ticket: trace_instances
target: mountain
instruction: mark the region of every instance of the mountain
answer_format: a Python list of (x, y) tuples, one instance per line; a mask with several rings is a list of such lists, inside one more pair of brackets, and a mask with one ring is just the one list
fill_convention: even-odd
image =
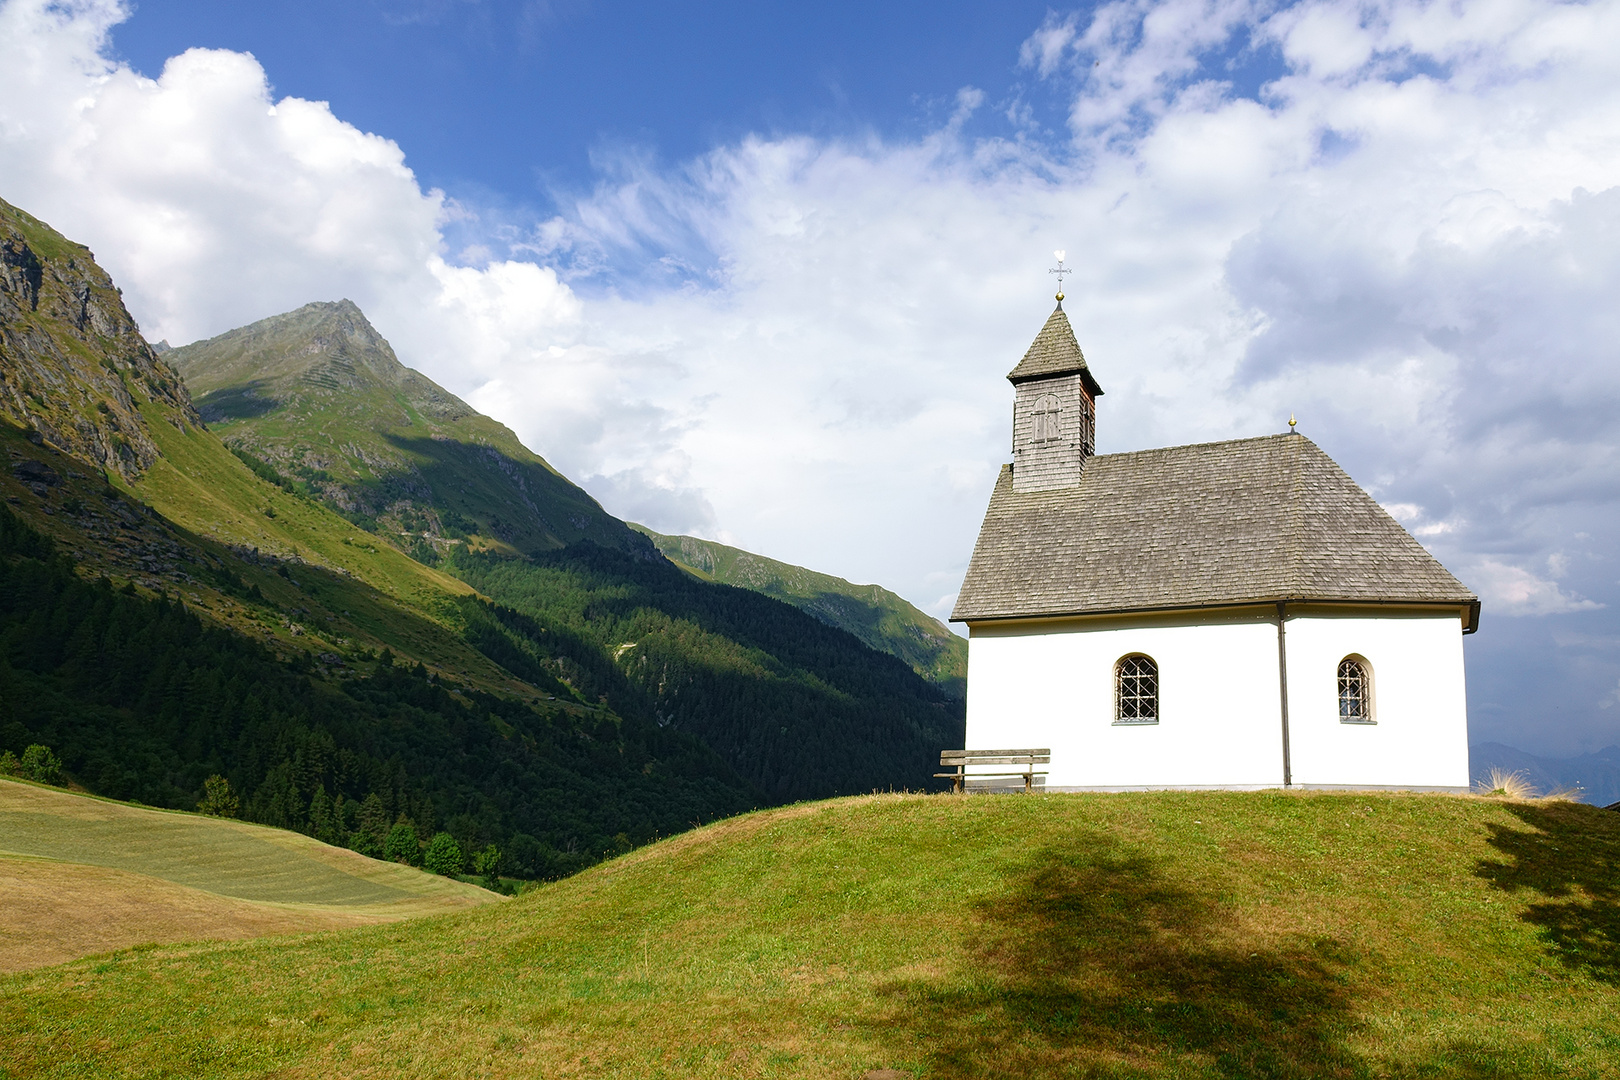
[[(426, 832), (443, 827), (469, 851), (497, 842), (522, 876), (555, 876), (641, 842), (758, 805), (765, 797), (693, 735), (610, 710), (569, 684), (570, 663), (536, 650), (535, 628), (460, 580), (410, 557), (337, 514), (322, 498), (261, 476), (207, 429), (176, 371), (142, 340), (111, 281), (87, 252), (20, 210), (0, 202), (0, 565), (0, 750), (18, 754), (35, 742), (55, 749), (72, 780), (94, 792), (174, 809), (195, 807), (210, 774), (226, 776), (248, 818), (371, 851), (401, 816)], [(656, 559), (649, 544), (620, 527), (618, 533)]]
[(648, 536), (666, 558), (701, 578), (756, 591), (791, 604), (827, 624), (848, 631), (871, 648), (894, 655), (908, 664), (913, 670), (955, 698), (965, 697), (968, 642), (894, 593), (875, 585), (862, 585), (696, 537), (663, 535), (632, 522), (631, 527)]
[[(788, 800), (931, 784), (939, 749), (961, 741), (962, 705), (893, 655), (789, 602), (691, 576), (660, 556), (650, 539), (620, 522), (517, 442), (515, 435), (400, 363), (354, 304), (315, 304), (161, 355), (179, 366), (210, 423), (264, 479), (337, 510), (436, 569), (460, 579), (507, 610), (468, 630), (485, 653), (530, 682), (555, 676), (590, 702), (605, 704), (623, 718), (696, 737), (769, 800)], [(869, 616), (869, 637), (907, 639), (903, 612), (874, 634), (882, 615)], [(798, 579), (829, 593), (835, 578)], [(926, 633), (951, 636), (918, 612)], [(851, 607), (845, 621), (860, 627), (862, 613)], [(559, 521), (583, 523), (571, 533)]]
[(415, 548), (429, 563), (457, 540), (518, 553), (553, 549), (584, 540), (632, 550), (645, 550), (639, 538), (499, 424), (399, 362), (392, 348), (351, 301), (316, 303), (162, 354), (184, 377), (206, 422), (226, 443), (294, 485), (314, 491), (351, 520), (406, 549)]
[(68, 241), (24, 212), (0, 200), (0, 358), (0, 414), (15, 420), (37, 445), (48, 443), (127, 481), (140, 476), (159, 456), (149, 411), (181, 430), (200, 424), (179, 375), (149, 348), (122, 304), (120, 292), (86, 248)]
[(905, 663), (781, 601), (749, 590), (701, 581), (664, 559), (646, 560), (617, 550), (585, 544), (524, 559), (461, 551), (445, 562), (446, 568), (525, 619), (503, 619), (508, 632), (526, 635), (534, 654), (561, 661), (572, 685), (625, 717), (697, 737), (773, 801), (782, 802), (891, 789), (934, 789), (939, 750), (962, 743), (964, 704), (918, 676)]
[[(777, 599), (693, 578), (518, 444), (511, 434), (399, 364), (352, 305), (323, 305), (260, 325), (247, 347), (159, 351), (147, 345), (92, 255), (26, 214), (0, 203), (5, 260), (0, 302), (0, 532), (0, 752), (43, 742), (61, 755), (68, 778), (95, 793), (179, 809), (195, 805), (210, 774), (226, 776), (247, 818), (373, 852), (393, 820), (451, 832), (466, 852), (498, 844), (518, 876), (555, 877), (661, 835), (769, 802), (888, 787), (928, 787), (939, 747), (960, 742), (962, 708), (899, 661)], [(233, 448), (211, 430), (170, 360), (178, 353), (199, 381)], [(235, 373), (206, 382), (211, 364)]]
[(1601, 806), (1620, 803), (1620, 746), (1611, 746), (1602, 750), (1566, 759), (1540, 757), (1500, 743), (1482, 743), (1470, 745), (1470, 774), (1476, 785), (1488, 779), (1493, 768), (1510, 773), (1522, 773), (1530, 785), (1541, 793), (1575, 791), (1581, 800)]

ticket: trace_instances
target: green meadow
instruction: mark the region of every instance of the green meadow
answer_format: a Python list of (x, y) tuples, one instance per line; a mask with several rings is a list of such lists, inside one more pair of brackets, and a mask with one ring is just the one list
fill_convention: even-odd
[(485, 890), (407, 867), (371, 859), (294, 832), (194, 814), (149, 809), (7, 779), (0, 782), (0, 971), (32, 968), (121, 946), (301, 932), (434, 914), (496, 902), (498, 898)]
[(301, 936), (121, 951), (0, 979), (0, 1067), (9, 1076), (861, 1077), (880, 1069), (905, 1077), (1601, 1077), (1620, 1075), (1620, 814), (1578, 804), (1386, 793), (1163, 793), (1013, 796), (879, 795), (760, 811), (689, 832), (502, 903), (450, 915)]

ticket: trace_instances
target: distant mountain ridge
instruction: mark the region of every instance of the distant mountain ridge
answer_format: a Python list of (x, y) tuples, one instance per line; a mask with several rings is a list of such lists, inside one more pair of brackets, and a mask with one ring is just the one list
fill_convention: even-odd
[(802, 609), (826, 624), (848, 631), (870, 647), (900, 658), (919, 674), (955, 698), (965, 698), (968, 642), (894, 593), (875, 585), (858, 585), (842, 579), (696, 537), (662, 535), (633, 522), (630, 526), (649, 537), (665, 557), (704, 579), (758, 591)]
[(312, 489), (358, 524), (431, 561), (459, 540), (525, 553), (553, 549), (584, 540), (628, 550), (649, 551), (645, 542), (523, 444), (510, 429), (474, 409), (398, 359), (390, 345), (350, 300), (316, 303), (162, 353), (191, 387), (203, 419), (231, 446), (263, 461), (281, 474)]

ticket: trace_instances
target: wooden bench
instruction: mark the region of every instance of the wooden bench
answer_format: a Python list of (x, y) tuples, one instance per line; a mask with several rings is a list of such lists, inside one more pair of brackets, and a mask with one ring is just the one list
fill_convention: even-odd
[[(953, 792), (963, 792), (966, 779), (1022, 777), (1024, 781), (1024, 792), (1032, 792), (1034, 777), (1048, 775), (1045, 771), (1035, 771), (1036, 764), (1050, 764), (1050, 748), (1009, 750), (947, 750), (940, 753), (940, 766), (946, 768), (955, 768), (954, 772), (933, 774), (938, 778), (953, 778)], [(965, 770), (970, 766), (986, 766), (991, 765), (1023, 765), (1023, 769), (1016, 772), (975, 773), (970, 776)]]

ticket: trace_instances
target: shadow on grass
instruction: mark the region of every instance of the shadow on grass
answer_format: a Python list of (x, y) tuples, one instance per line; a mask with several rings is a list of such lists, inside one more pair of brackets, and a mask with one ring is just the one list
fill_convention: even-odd
[(1543, 804), (1508, 804), (1505, 808), (1528, 826), (1525, 830), (1492, 823), (1489, 844), (1506, 857), (1506, 861), (1481, 860), (1475, 874), (1507, 893), (1538, 893), (1541, 899), (1530, 902), (1521, 918), (1538, 927), (1552, 954), (1563, 964), (1609, 984), (1620, 984), (1620, 814), (1583, 804), (1556, 802)]
[(898, 1032), (918, 1041), (892, 1047), (897, 1058), (924, 1056), (929, 1077), (1194, 1074), (1218, 1077), (1321, 1077), (1366, 1075), (1367, 1067), (1344, 1045), (1354, 1026), (1349, 975), (1357, 962), (1337, 942), (1325, 938), (1282, 945), (1239, 928), (1213, 889), (1175, 878), (1164, 864), (1090, 832), (1035, 854), (1009, 878), (1007, 890), (979, 909), (981, 932), (967, 969), (948, 976), (899, 982), (885, 988), (895, 1008), (879, 1038)]

